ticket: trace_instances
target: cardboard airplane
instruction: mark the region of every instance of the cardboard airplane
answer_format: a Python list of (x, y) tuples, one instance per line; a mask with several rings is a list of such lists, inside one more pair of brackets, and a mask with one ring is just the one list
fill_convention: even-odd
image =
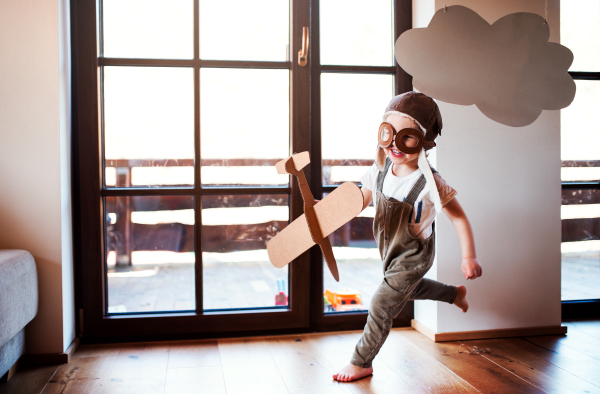
[(303, 169), (310, 161), (309, 152), (303, 152), (294, 155), (277, 163), (276, 168), (279, 174), (289, 173), (296, 176), (304, 203), (304, 214), (299, 217), (268, 242), (267, 249), (270, 261), (276, 267), (281, 269), (315, 244), (319, 245), (329, 268), (335, 280), (339, 282), (339, 275), (336, 262), (328, 236), (340, 227), (358, 215), (363, 209), (363, 196), (360, 188), (350, 181), (341, 185), (316, 205), (311, 191), (306, 180)]

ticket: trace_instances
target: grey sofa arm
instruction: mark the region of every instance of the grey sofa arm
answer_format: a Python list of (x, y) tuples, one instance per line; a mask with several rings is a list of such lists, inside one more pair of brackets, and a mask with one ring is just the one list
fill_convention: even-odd
[(21, 250), (0, 250), (0, 349), (6, 344), (17, 334), (34, 318), (37, 313), (38, 307), (38, 286), (36, 265), (32, 255), (29, 252)]

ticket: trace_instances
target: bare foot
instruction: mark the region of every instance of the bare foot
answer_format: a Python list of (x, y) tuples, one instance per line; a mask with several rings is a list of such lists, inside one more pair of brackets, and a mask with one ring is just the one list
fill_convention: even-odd
[(456, 287), (458, 291), (456, 298), (453, 304), (462, 309), (462, 311), (466, 313), (469, 307), (469, 305), (466, 299), (467, 290), (465, 286), (460, 285)]
[(348, 382), (352, 381), (357, 380), (370, 375), (374, 372), (372, 367), (366, 368), (359, 367), (352, 364), (348, 364), (337, 373), (333, 375), (333, 379), (342, 382)]

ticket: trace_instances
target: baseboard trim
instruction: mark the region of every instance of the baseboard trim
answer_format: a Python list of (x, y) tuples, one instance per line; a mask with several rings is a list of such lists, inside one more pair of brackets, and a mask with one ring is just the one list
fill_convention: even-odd
[(27, 364), (64, 364), (68, 363), (79, 346), (79, 338), (75, 338), (71, 344), (65, 352), (61, 353), (37, 354), (26, 354), (22, 356), (23, 362)]
[(411, 323), (412, 328), (419, 332), (434, 342), (485, 339), (513, 337), (551, 335), (563, 335), (567, 333), (567, 326), (554, 326), (534, 327), (507, 329), (480, 330), (474, 331), (451, 332), (445, 333), (435, 333), (427, 327), (413, 319)]

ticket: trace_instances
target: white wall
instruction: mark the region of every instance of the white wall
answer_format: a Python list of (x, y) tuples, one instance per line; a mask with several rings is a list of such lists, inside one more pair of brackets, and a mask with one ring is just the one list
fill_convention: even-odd
[(431, 19), (434, 14), (436, 9), (435, 4), (435, 0), (412, 0), (412, 28), (422, 28), (427, 27)]
[(26, 330), (27, 349), (28, 353), (61, 353), (68, 347), (74, 337), (73, 277), (69, 146), (70, 120), (69, 97), (70, 89), (68, 13), (68, 0), (37, 1), (29, 0), (0, 0), (0, 249), (24, 249), (32, 252), (37, 265), (39, 285), (39, 313)]
[[(438, 221), (437, 265), (433, 268), (430, 276), (445, 283), (467, 285), (470, 308), (466, 315), (453, 305), (428, 301), (416, 301), (416, 319), (437, 333), (462, 331), (560, 325), (561, 319), (560, 276), (560, 251), (561, 233), (560, 210), (561, 199), (560, 176), (560, 111), (545, 111), (532, 125), (515, 129), (487, 119), (475, 106), (461, 106), (438, 102), (444, 121), (443, 136), (439, 138), (436, 155), (438, 169), (444, 177), (458, 192), (457, 198), (463, 206), (474, 228), (478, 259), (483, 267), (483, 277), (467, 282), (460, 271), (461, 251), (456, 234), (449, 220), (443, 215)], [(516, 12), (532, 12), (544, 15), (545, 2), (541, 0), (455, 0), (449, 5), (463, 5), (472, 9), (491, 23), (505, 15)], [(549, 0), (548, 17), (551, 32), (550, 41), (559, 42), (559, 0)], [(446, 0), (435, 0), (435, 10), (443, 8)]]

